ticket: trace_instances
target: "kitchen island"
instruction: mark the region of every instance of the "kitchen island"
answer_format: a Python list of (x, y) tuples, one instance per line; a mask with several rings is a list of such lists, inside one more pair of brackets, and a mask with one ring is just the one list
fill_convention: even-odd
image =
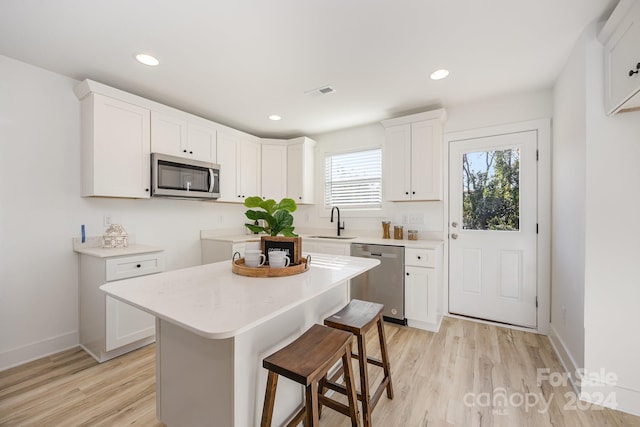
[[(348, 280), (378, 265), (378, 260), (311, 253), (310, 269), (302, 274), (276, 278), (253, 278), (236, 275), (231, 272), (231, 263), (226, 261), (109, 283), (100, 287), (106, 294), (156, 316), (156, 364), (157, 418), (169, 426), (244, 426), (259, 425), (266, 382), (266, 371), (262, 367), (262, 359), (294, 340), (311, 326), (344, 306), (349, 300)], [(303, 392), (299, 385), (283, 380), (278, 387), (273, 423), (280, 423), (302, 402)]]

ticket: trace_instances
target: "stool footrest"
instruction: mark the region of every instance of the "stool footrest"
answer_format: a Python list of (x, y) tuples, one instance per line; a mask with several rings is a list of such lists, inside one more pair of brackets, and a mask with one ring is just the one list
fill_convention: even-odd
[[(318, 398), (319, 403), (345, 415), (349, 416), (350, 414), (348, 406), (336, 401), (329, 398), (323, 395), (319, 395)], [(346, 395), (346, 390), (345, 393)]]

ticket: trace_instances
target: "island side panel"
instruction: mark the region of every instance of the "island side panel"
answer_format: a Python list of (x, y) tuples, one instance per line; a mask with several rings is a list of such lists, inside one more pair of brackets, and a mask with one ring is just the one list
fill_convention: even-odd
[[(235, 426), (259, 426), (263, 407), (267, 375), (267, 370), (262, 367), (263, 359), (296, 339), (315, 323), (322, 324), (324, 319), (346, 305), (348, 301), (349, 282), (342, 282), (326, 292), (236, 337), (235, 342), (234, 392), (235, 396)], [(302, 386), (285, 378), (280, 378), (278, 382), (273, 419), (273, 425), (280, 425), (302, 404), (304, 397)]]
[(156, 364), (157, 418), (168, 426), (188, 426), (192, 427), (211, 426), (214, 421), (216, 426), (225, 427), (234, 427), (233, 412), (234, 403), (233, 382), (234, 363), (233, 356), (233, 338), (217, 340), (203, 338), (181, 327), (157, 318), (156, 324), (157, 332)]

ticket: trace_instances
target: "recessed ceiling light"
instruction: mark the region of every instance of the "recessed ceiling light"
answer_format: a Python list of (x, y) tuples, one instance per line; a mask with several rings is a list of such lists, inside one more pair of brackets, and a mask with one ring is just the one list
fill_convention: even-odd
[(268, 116), (269, 119), (273, 121), (277, 121), (281, 120), (281, 116), (277, 115), (272, 115)]
[(136, 59), (141, 63), (150, 66), (156, 66), (159, 64), (159, 60), (153, 56), (152, 55), (140, 53), (135, 56)]
[(433, 80), (439, 80), (444, 78), (448, 76), (449, 75), (449, 71), (445, 69), (439, 69), (430, 74), (430, 78)]

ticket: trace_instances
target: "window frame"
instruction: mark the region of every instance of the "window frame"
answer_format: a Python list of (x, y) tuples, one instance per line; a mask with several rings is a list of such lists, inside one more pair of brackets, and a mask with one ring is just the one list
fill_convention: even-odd
[(378, 206), (373, 207), (341, 207), (340, 205), (336, 206), (349, 217), (349, 213), (373, 213), (378, 216), (384, 208), (384, 149), (382, 145), (376, 145), (374, 146), (370, 146), (347, 149), (348, 150), (327, 151), (323, 153), (322, 162), (322, 206), (321, 210), (324, 214), (321, 216), (329, 216), (329, 213), (333, 207), (326, 205), (326, 188), (327, 184), (326, 177), (326, 163), (328, 157), (378, 150), (380, 154), (380, 202)]

